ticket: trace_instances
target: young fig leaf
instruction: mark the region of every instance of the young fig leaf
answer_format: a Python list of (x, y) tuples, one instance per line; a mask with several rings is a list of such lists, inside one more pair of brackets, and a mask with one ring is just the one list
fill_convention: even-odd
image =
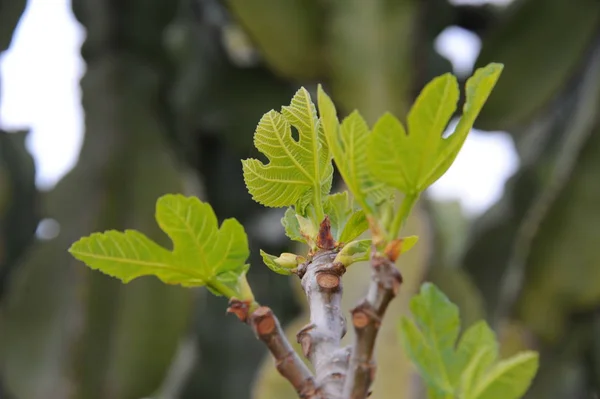
[(455, 383), (452, 379), (452, 373), (451, 368), (454, 361), (454, 346), (459, 333), (460, 320), (457, 306), (450, 302), (446, 296), (431, 283), (425, 283), (421, 288), (421, 292), (410, 300), (410, 310), (416, 322), (403, 318), (401, 324), (402, 339), (406, 352), (410, 358), (418, 367), (425, 382), (432, 388), (447, 394), (453, 394)]
[(369, 135), (369, 128), (366, 122), (356, 110), (345, 118), (340, 126), (337, 116), (337, 111), (331, 99), (319, 84), (318, 91), (318, 106), (324, 132), (335, 162), (346, 184), (356, 200), (364, 210), (371, 214), (375, 213), (375, 205), (389, 199), (391, 193), (386, 185), (374, 178), (367, 166), (367, 156), (366, 151)]
[(455, 111), (459, 95), (458, 83), (455, 77), (448, 73), (434, 79), (425, 86), (408, 114), (408, 134), (397, 118), (387, 112), (375, 125), (367, 152), (368, 165), (372, 173), (379, 179), (408, 195), (414, 195), (423, 191), (445, 173), (456, 157), (486, 100), (489, 96), (504, 67), (500, 64), (491, 64), (478, 70), (466, 83), (466, 102), (463, 108), (463, 114), (453, 134), (445, 139), (441, 136)]
[(406, 252), (410, 250), (418, 241), (418, 236), (409, 236), (407, 237), (395, 239), (387, 243), (384, 252), (391, 261), (395, 262), (401, 254)]
[(300, 256), (290, 253), (284, 253), (277, 257), (260, 250), (260, 253), (266, 266), (273, 271), (279, 274), (286, 275), (291, 275), (293, 270), (298, 267), (298, 265), (306, 261), (306, 259)]
[(369, 226), (364, 211), (354, 208), (352, 201), (347, 191), (334, 194), (328, 196), (324, 204), (324, 213), (329, 216), (331, 227), (331, 233), (336, 242), (341, 243), (346, 243), (355, 239), (367, 230)]
[(346, 244), (342, 249), (336, 256), (333, 262), (338, 262), (342, 263), (345, 267), (349, 267), (351, 264), (359, 262), (368, 260), (369, 258), (372, 244), (371, 240), (365, 239), (367, 240), (357, 240)]
[(466, 330), (455, 349), (455, 343), (459, 333), (459, 319), (458, 308), (436, 287), (430, 283), (424, 283), (420, 293), (411, 299), (410, 306), (415, 322), (403, 317), (400, 327), (401, 338), (408, 355), (419, 370), (432, 397), (459, 397), (465, 399), (519, 399), (525, 393), (537, 371), (538, 365), (538, 354), (531, 352), (523, 352), (509, 359), (498, 361), (498, 343), (495, 335), (485, 321), (477, 322)]
[[(331, 190), (333, 168), (326, 141), (319, 122), (314, 105), (307, 90), (301, 87), (292, 99), (290, 106), (283, 107), (281, 113), (272, 110), (263, 116), (258, 125), (254, 138), (255, 147), (269, 159), (267, 165), (256, 159), (242, 160), (244, 178), (248, 189), (254, 200), (267, 207), (283, 207), (295, 205), (301, 213), (311, 203), (316, 211), (316, 224), (323, 220), (322, 210), (322, 200)], [(292, 135), (292, 127), (298, 131), (298, 141)]]
[(290, 207), (286, 209), (284, 216), (281, 220), (281, 222), (284, 228), (286, 236), (292, 240), (302, 242), (306, 242), (306, 240), (301, 233), (299, 221), (296, 217), (296, 213), (293, 207)]
[(97, 233), (81, 238), (70, 247), (69, 252), (91, 268), (120, 279), (125, 283), (142, 276), (153, 275), (168, 284), (178, 284), (184, 286), (207, 286), (212, 290), (229, 297), (235, 296), (239, 299), (251, 299), (251, 294), (246, 287), (245, 276), (248, 266), (245, 262), (249, 255), (247, 237), (241, 224), (234, 219), (226, 219), (219, 230), (216, 216), (210, 205), (202, 202), (198, 198), (169, 194), (158, 199), (156, 207), (156, 220), (161, 228), (173, 242), (173, 252), (160, 246), (140, 232), (132, 230)]
[(435, 163), (430, 172), (422, 184), (424, 188), (428, 187), (440, 178), (451, 166), (463, 145), (476, 119), (491, 93), (503, 70), (503, 64), (491, 63), (485, 67), (477, 69), (474, 75), (466, 81), (466, 101), (464, 105), (461, 118), (453, 132), (448, 138), (443, 140), (438, 150)]

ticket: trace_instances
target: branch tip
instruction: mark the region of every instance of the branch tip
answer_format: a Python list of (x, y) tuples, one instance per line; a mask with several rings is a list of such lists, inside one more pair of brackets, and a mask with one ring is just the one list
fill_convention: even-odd
[(403, 239), (398, 238), (389, 242), (386, 246), (384, 252), (388, 259), (392, 262), (396, 262), (401, 253), (402, 245), (403, 243)]
[(326, 250), (332, 250), (336, 247), (336, 243), (331, 233), (331, 223), (328, 215), (324, 219), (321, 223), (319, 229), (317, 240), (317, 245), (319, 249)]
[(326, 272), (321, 272), (316, 275), (317, 285), (318, 283), (319, 287), (326, 291), (331, 291), (329, 292), (337, 291), (340, 287), (340, 277), (335, 274)]
[(249, 312), (250, 306), (250, 301), (242, 301), (235, 298), (231, 298), (229, 302), (229, 306), (226, 311), (227, 314), (232, 313), (241, 321), (245, 323), (248, 319)]
[(365, 327), (369, 324), (369, 317), (362, 311), (353, 311), (352, 314), (352, 318), (353, 326), (358, 329), (361, 329)]

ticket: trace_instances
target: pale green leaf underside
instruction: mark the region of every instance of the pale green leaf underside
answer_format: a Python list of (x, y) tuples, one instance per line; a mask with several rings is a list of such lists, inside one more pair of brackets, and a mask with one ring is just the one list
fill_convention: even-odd
[(195, 197), (168, 194), (158, 199), (156, 209), (156, 218), (160, 227), (173, 242), (173, 252), (160, 246), (140, 232), (129, 230), (124, 232), (112, 231), (97, 233), (82, 238), (73, 244), (69, 250), (74, 257), (84, 262), (91, 268), (120, 279), (126, 283), (138, 277), (152, 275), (169, 284), (179, 284), (185, 286), (197, 286), (209, 284), (218, 280), (227, 283), (235, 280), (236, 276), (245, 272), (247, 268), (245, 262), (249, 255), (247, 238), (242, 226), (234, 219), (226, 219), (219, 230), (216, 216), (212, 208)]
[[(281, 113), (272, 110), (262, 117), (255, 132), (254, 141), (256, 148), (269, 159), (267, 164), (255, 159), (243, 160), (243, 172), (247, 188), (254, 200), (267, 207), (282, 207), (296, 205), (302, 210), (311, 202), (317, 207), (321, 207), (321, 198), (328, 194), (331, 188), (333, 169), (325, 138), (319, 123), (314, 105), (307, 90), (301, 87), (292, 99), (290, 106), (283, 107)], [(297, 142), (293, 137), (291, 127), (297, 128), (299, 138)]]
[(460, 121), (450, 138), (443, 139), (442, 135), (456, 109), (459, 93), (457, 80), (452, 74), (445, 74), (436, 78), (426, 85), (408, 114), (408, 134), (397, 118), (390, 114), (386, 114), (375, 124), (367, 152), (367, 159), (370, 170), (377, 178), (407, 194), (412, 195), (421, 192), (443, 175), (452, 164), (475, 120), (493, 88), (502, 70), (502, 64), (492, 64), (480, 69), (466, 83), (466, 101)]
[(345, 118), (340, 126), (337, 116), (337, 112), (333, 103), (319, 84), (318, 95), (319, 112), (326, 138), (336, 164), (346, 184), (358, 203), (369, 212), (373, 213), (376, 205), (390, 198), (390, 190), (380, 181), (374, 178), (367, 166), (367, 155), (365, 150), (369, 139), (369, 128), (366, 122), (356, 110)]

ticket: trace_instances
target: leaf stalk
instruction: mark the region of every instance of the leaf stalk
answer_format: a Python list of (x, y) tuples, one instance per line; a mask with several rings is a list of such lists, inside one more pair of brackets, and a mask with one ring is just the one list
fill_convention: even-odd
[(388, 233), (388, 240), (391, 241), (397, 238), (399, 234), (402, 227), (406, 221), (412, 209), (418, 200), (419, 198), (419, 193), (414, 194), (406, 194), (402, 201), (397, 213), (395, 215), (390, 229)]

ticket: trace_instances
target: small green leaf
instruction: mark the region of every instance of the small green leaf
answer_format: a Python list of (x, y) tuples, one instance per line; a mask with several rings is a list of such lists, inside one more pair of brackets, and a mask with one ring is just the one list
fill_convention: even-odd
[(335, 257), (334, 262), (338, 262), (342, 263), (346, 267), (347, 267), (356, 262), (365, 261), (369, 259), (372, 244), (371, 240), (367, 239), (368, 240), (361, 240), (353, 241), (345, 245), (342, 249)]
[(478, 382), (475, 389), (471, 392), (466, 393), (465, 399), (494, 399), (498, 398), (507, 399), (518, 399), (522, 397), (529, 387), (537, 371), (539, 364), (538, 353), (528, 351), (516, 355), (508, 359), (499, 362), (481, 379)]
[(216, 216), (210, 205), (202, 202), (198, 198), (169, 194), (158, 199), (156, 207), (156, 218), (160, 227), (173, 242), (174, 251), (168, 251), (137, 231), (128, 230), (124, 232), (110, 231), (103, 233), (94, 233), (88, 237), (83, 237), (72, 245), (69, 251), (74, 257), (84, 262), (91, 268), (120, 279), (125, 283), (142, 276), (154, 275), (167, 284), (179, 284), (185, 286), (198, 286), (207, 285), (227, 296), (239, 295), (244, 287), (240, 285), (239, 278), (244, 276), (248, 267), (245, 262), (249, 255), (247, 237), (241, 224), (233, 219), (226, 219), (219, 230)]
[(338, 241), (344, 243), (346, 243), (355, 239), (365, 232), (369, 227), (368, 221), (363, 210), (357, 210), (352, 213), (350, 217), (347, 221), (343, 229)]
[(304, 240), (312, 249), (315, 245), (319, 229), (311, 219), (302, 216), (297, 213), (295, 216), (298, 222), (299, 228), (300, 233)]
[(492, 90), (502, 70), (502, 64), (492, 64), (480, 69), (466, 82), (467, 100), (463, 109), (463, 115), (454, 132), (449, 138), (443, 140), (442, 135), (451, 117), (454, 113), (459, 96), (459, 91), (456, 78), (448, 73), (434, 79), (426, 85), (408, 114), (408, 134), (398, 119), (388, 113), (381, 117), (374, 127), (367, 153), (368, 164), (371, 171), (377, 178), (408, 195), (415, 195), (423, 191), (445, 173), (453, 162), (476, 118)]
[[(254, 200), (268, 207), (283, 207), (295, 205), (301, 213), (311, 203), (316, 211), (316, 222), (320, 223), (322, 219), (322, 198), (328, 194), (331, 188), (333, 169), (329, 152), (325, 138), (319, 123), (314, 105), (307, 90), (301, 87), (292, 99), (290, 106), (284, 106), (281, 113), (272, 110), (263, 116), (258, 125), (254, 138), (255, 147), (270, 159), (267, 165), (256, 159), (242, 160), (244, 177), (248, 189)], [(299, 140), (292, 137), (292, 127), (298, 130)]]
[(418, 236), (414, 235), (410, 236), (407, 236), (402, 238), (402, 244), (401, 253), (404, 253), (408, 251), (414, 247), (418, 241)]
[(331, 232), (333, 237), (337, 242), (346, 243), (355, 239), (368, 229), (368, 222), (363, 211), (354, 208), (352, 201), (347, 192), (343, 192), (334, 194), (328, 196), (324, 204), (324, 213), (329, 216), (331, 227)]
[(381, 182), (376, 180), (367, 167), (367, 155), (365, 150), (369, 137), (369, 128), (366, 122), (356, 110), (345, 118), (340, 126), (337, 116), (337, 112), (333, 103), (319, 84), (318, 91), (318, 99), (319, 111), (326, 138), (336, 164), (346, 184), (358, 203), (369, 213), (375, 213), (375, 206), (390, 198), (390, 190)]
[(266, 266), (273, 271), (279, 274), (286, 275), (291, 275), (293, 270), (301, 263), (305, 261), (305, 259), (301, 257), (294, 254), (288, 253), (284, 253), (278, 257), (271, 255), (267, 253), (260, 249), (260, 253)]
[(286, 209), (284, 216), (281, 220), (281, 222), (285, 230), (286, 236), (292, 240), (302, 242), (306, 242), (306, 239), (302, 235), (300, 231), (300, 226), (297, 218), (296, 217), (296, 213), (293, 207), (290, 207)]

